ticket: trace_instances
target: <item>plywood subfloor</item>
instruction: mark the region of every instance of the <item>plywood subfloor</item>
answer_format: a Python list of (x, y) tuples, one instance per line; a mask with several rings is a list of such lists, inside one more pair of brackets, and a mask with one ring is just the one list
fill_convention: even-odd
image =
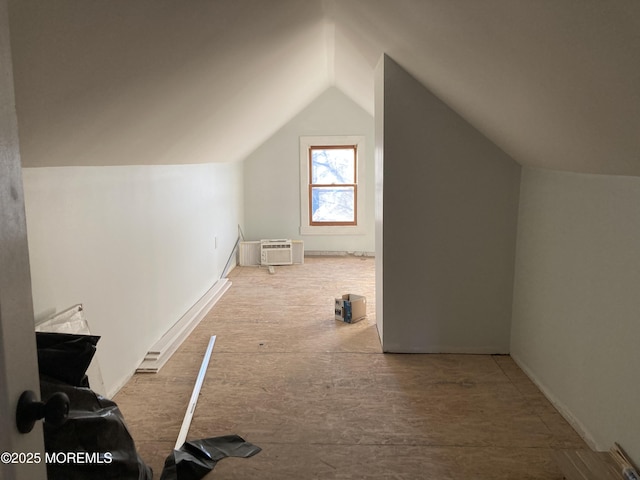
[[(209, 336), (218, 336), (188, 437), (194, 439), (236, 433), (264, 449), (251, 459), (226, 459), (219, 463), (209, 478), (226, 479), (461, 479), (561, 479), (561, 474), (550, 453), (558, 449), (587, 449), (586, 445), (508, 356), (472, 355), (382, 355), (375, 324), (374, 258), (310, 257), (303, 266), (276, 267), (276, 275), (257, 267), (239, 267), (230, 273), (232, 287), (158, 374), (138, 374), (115, 396), (144, 460), (160, 475), (164, 459), (174, 445)], [(334, 298), (344, 293), (366, 295), (368, 318), (352, 325), (333, 320)]]

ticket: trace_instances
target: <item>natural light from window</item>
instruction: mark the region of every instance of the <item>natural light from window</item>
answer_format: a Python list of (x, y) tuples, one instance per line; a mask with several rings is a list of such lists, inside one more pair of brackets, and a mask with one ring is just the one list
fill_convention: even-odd
[(310, 225), (357, 225), (357, 163), (357, 146), (340, 146), (313, 146), (309, 148), (310, 176), (309, 189)]

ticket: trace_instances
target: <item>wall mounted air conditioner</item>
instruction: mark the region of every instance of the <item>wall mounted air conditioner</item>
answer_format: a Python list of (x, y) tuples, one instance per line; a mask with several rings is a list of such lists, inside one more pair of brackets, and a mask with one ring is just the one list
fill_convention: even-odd
[(281, 239), (275, 240), (261, 240), (260, 245), (261, 257), (260, 255), (261, 265), (291, 265), (293, 262), (293, 249), (291, 240)]

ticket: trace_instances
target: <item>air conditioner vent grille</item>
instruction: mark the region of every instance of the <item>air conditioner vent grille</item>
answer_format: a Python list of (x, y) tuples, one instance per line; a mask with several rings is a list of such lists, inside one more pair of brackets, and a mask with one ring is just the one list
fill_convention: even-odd
[(293, 262), (292, 251), (293, 249), (291, 240), (261, 240), (261, 265), (291, 265)]

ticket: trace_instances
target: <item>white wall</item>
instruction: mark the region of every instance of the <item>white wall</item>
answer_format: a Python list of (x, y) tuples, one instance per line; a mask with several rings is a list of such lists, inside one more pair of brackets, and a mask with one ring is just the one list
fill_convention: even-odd
[[(245, 216), (246, 224), (245, 237), (249, 240), (258, 240), (264, 238), (280, 238), (303, 239), (306, 251), (374, 252), (373, 129), (373, 117), (333, 86), (324, 92), (248, 157), (244, 161), (244, 172)], [(365, 135), (365, 178), (366, 182), (365, 201), (366, 208), (364, 217), (365, 233), (361, 235), (300, 235), (300, 180), (299, 137), (305, 135)]]
[(377, 269), (385, 272), (377, 282), (377, 298), (384, 294), (384, 301), (377, 313), (384, 351), (412, 352), (508, 353), (509, 348), (520, 167), (507, 155), (430, 92), (390, 58), (385, 56), (378, 67), (376, 81), (385, 81), (382, 89), (377, 85), (376, 103), (376, 133), (385, 137), (375, 142), (382, 150), (376, 162), (376, 189), (383, 192), (382, 212), (375, 215), (381, 241), (376, 244)]
[(522, 176), (515, 282), (511, 354), (596, 448), (607, 451), (616, 440), (636, 459), (640, 459), (640, 376), (637, 369), (640, 364), (640, 293), (640, 178), (566, 173), (524, 168)]
[[(37, 318), (82, 302), (93, 333), (101, 335), (98, 352), (107, 392), (113, 392), (122, 385), (137, 367), (150, 346), (194, 304), (219, 278), (237, 237), (237, 225), (242, 222), (242, 163), (204, 165), (28, 168), (23, 170), (34, 305)], [(218, 249), (214, 248), (214, 236), (218, 236)]]

